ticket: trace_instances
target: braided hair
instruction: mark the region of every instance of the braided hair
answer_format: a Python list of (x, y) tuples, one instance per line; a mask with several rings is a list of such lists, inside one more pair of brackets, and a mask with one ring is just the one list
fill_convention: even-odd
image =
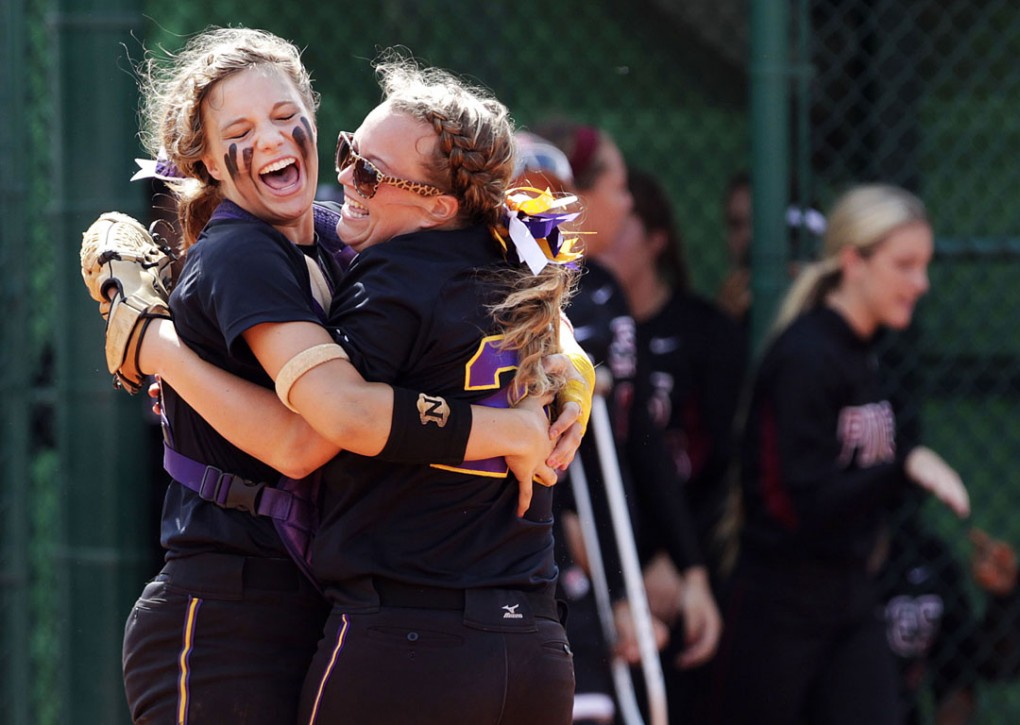
[(395, 111), (405, 114), (430, 126), (438, 136), (434, 155), (427, 165), (429, 181), (457, 198), (460, 205), (460, 221), (466, 224), (495, 224), (499, 220), (506, 190), (513, 173), (515, 156), (514, 127), (507, 108), (484, 89), (470, 86), (446, 71), (438, 68), (424, 68), (390, 50), (375, 67), (387, 104)]
[[(457, 222), (463, 226), (476, 225), (497, 226), (503, 217), (506, 194), (515, 169), (516, 149), (513, 122), (506, 106), (484, 89), (469, 84), (442, 69), (423, 67), (391, 49), (374, 65), (386, 103), (393, 110), (431, 126), (437, 137), (433, 157), (425, 163), (429, 182), (457, 198), (459, 205)], [(519, 359), (514, 394), (543, 394), (558, 387), (564, 381), (549, 377), (542, 366), (542, 358), (560, 351), (559, 334), (562, 311), (574, 286), (574, 270), (550, 263), (537, 276), (518, 266), (500, 273), (493, 282), (503, 293), (502, 299), (490, 309), (503, 335), (503, 348), (517, 351)]]

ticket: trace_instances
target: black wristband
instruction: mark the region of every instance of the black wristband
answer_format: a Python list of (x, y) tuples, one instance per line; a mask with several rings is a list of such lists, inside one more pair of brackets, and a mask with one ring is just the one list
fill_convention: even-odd
[(452, 400), (400, 388), (394, 388), (394, 400), (390, 434), (384, 448), (377, 457), (393, 463), (455, 465), (463, 462), (472, 423), (471, 404), (461, 400)]

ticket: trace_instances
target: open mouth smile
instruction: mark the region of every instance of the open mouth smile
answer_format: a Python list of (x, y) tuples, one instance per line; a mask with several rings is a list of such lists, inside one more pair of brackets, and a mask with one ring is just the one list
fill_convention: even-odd
[(267, 164), (258, 171), (258, 177), (266, 186), (275, 191), (285, 191), (298, 184), (301, 174), (297, 161), (294, 157), (286, 157)]

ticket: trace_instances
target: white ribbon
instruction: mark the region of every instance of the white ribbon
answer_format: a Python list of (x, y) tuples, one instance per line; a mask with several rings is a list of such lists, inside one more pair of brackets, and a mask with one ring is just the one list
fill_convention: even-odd
[(135, 181), (140, 179), (155, 178), (156, 174), (157, 161), (153, 159), (148, 159), (134, 158), (135, 161), (139, 167), (139, 170), (131, 177), (130, 181)]
[(814, 208), (801, 209), (795, 206), (791, 206), (787, 209), (786, 218), (787, 224), (793, 228), (803, 227), (816, 236), (823, 236), (826, 230), (826, 220), (823, 214)]
[(508, 223), (508, 232), (511, 239), (514, 243), (519, 257), (528, 265), (532, 273), (537, 275), (549, 262), (547, 257), (525, 224), (515, 215), (511, 214)]

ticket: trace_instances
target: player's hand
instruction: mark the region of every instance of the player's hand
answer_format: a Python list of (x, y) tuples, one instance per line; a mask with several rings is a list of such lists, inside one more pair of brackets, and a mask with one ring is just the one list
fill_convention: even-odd
[(583, 438), (583, 430), (579, 420), (581, 409), (577, 403), (569, 402), (562, 407), (557, 418), (549, 428), (549, 438), (556, 445), (546, 463), (550, 468), (565, 471), (573, 460)]
[(545, 463), (553, 449), (553, 442), (548, 435), (549, 425), (544, 408), (552, 402), (552, 394), (543, 397), (528, 396), (513, 409), (519, 414), (518, 432), (512, 441), (518, 450), (513, 454), (504, 456), (511, 471), (519, 482), (518, 516), (523, 516), (529, 507), (532, 499), (534, 481), (546, 486), (554, 486), (558, 479), (556, 471)]
[(157, 376), (153, 382), (149, 386), (147, 390), (148, 396), (153, 399), (152, 408), (152, 412), (159, 417), (162, 413), (161, 402), (161, 390), (159, 377)]
[(954, 512), (959, 518), (966, 518), (970, 513), (969, 495), (958, 473), (950, 466), (934, 451), (924, 446), (918, 446), (909, 453), (905, 462), (905, 471), (908, 477), (920, 486), (927, 490)]
[(658, 553), (643, 569), (643, 579), (650, 610), (653, 616), (662, 621), (671, 627), (679, 614), (683, 595), (683, 577), (673, 564), (669, 556), (663, 553)]
[(690, 568), (684, 572), (684, 590), (681, 604), (685, 635), (685, 648), (677, 658), (676, 663), (681, 668), (695, 667), (706, 662), (714, 656), (722, 631), (722, 619), (711, 591), (707, 570), (702, 566)]
[[(613, 611), (616, 633), (615, 654), (631, 665), (641, 662), (641, 654), (637, 636), (636, 628), (629, 604), (625, 599), (614, 603)], [(661, 651), (669, 639), (669, 631), (667, 626), (661, 621), (652, 616), (653, 636), (656, 648)]]
[[(563, 354), (553, 354), (542, 359), (545, 372), (551, 376), (565, 380), (564, 390), (557, 396), (558, 415), (549, 430), (550, 437), (556, 444), (552, 454), (546, 464), (557, 470), (566, 470), (573, 459), (584, 435), (587, 417), (590, 413), (592, 392), (590, 382), (577, 368), (568, 356)], [(572, 386), (568, 396), (566, 386)], [(587, 410), (582, 405), (582, 396)]]
[(1016, 551), (1004, 541), (994, 539), (982, 530), (975, 527), (970, 530), (969, 537), (972, 545), (971, 566), (973, 578), (985, 590), (996, 596), (1004, 596), (1016, 589), (1018, 569)]

